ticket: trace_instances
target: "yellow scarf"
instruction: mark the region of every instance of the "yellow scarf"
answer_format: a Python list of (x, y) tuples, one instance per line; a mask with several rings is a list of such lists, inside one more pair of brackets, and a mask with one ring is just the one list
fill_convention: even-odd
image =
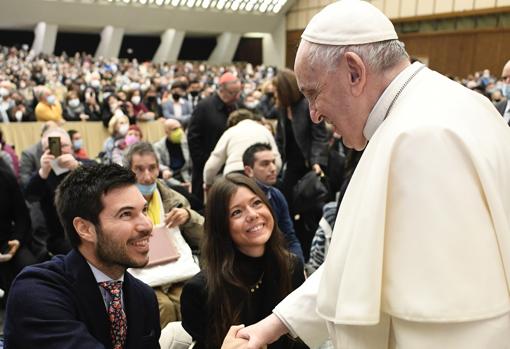
[(155, 190), (153, 193), (152, 197), (149, 202), (148, 209), (148, 216), (151, 221), (152, 221), (153, 225), (157, 225), (161, 223), (162, 202), (160, 198), (159, 190)]

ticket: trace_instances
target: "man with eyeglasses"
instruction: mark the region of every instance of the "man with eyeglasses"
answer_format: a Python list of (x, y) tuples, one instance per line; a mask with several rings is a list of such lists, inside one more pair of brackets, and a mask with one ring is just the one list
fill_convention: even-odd
[(188, 141), (191, 159), (193, 164), (192, 173), (192, 193), (203, 201), (203, 171), (205, 163), (220, 137), (226, 128), (226, 122), (228, 117), (231, 112), (237, 109), (237, 102), (240, 96), (241, 88), (241, 82), (234, 74), (227, 72), (220, 77), (217, 92), (199, 102), (194, 110), (190, 120), (187, 137)]

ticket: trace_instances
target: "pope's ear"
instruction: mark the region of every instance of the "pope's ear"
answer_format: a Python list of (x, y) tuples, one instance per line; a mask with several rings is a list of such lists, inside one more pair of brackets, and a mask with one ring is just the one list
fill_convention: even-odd
[(89, 221), (80, 217), (75, 217), (73, 220), (73, 225), (77, 233), (82, 241), (86, 241), (93, 242), (96, 240), (96, 230), (94, 225)]
[(367, 73), (366, 67), (360, 56), (355, 53), (351, 52), (345, 53), (345, 57), (350, 79), (349, 83), (351, 92), (355, 97), (360, 96), (364, 89), (366, 83)]

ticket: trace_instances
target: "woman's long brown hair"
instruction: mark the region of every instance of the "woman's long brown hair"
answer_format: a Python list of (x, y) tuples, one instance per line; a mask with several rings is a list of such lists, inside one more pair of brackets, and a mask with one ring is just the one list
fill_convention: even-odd
[[(248, 286), (243, 283), (235, 268), (234, 261), (236, 248), (230, 236), (229, 227), (229, 205), (232, 197), (241, 186), (247, 188), (260, 198), (270, 211), (274, 221), (274, 226), (271, 236), (266, 243), (264, 273), (278, 281), (277, 297), (282, 300), (291, 290), (291, 255), (285, 250), (283, 237), (279, 229), (272, 209), (264, 193), (252, 179), (240, 174), (231, 174), (216, 181), (209, 191), (206, 209), (205, 232), (202, 248), (202, 264), (207, 286), (207, 305), (212, 322), (207, 334), (207, 340), (205, 344), (208, 348), (219, 349), (230, 326), (241, 323), (241, 313), (249, 298), (250, 292)], [(233, 301), (243, 299), (241, 304)]]

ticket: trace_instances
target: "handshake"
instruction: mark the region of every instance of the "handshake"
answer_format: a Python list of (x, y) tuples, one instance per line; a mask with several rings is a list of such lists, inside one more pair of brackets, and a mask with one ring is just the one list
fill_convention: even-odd
[(247, 327), (243, 325), (231, 326), (222, 344), (221, 349), (263, 349), (267, 348), (267, 345), (272, 343), (288, 332), (288, 330), (276, 315), (272, 314), (271, 315), (262, 320), (257, 323)]

